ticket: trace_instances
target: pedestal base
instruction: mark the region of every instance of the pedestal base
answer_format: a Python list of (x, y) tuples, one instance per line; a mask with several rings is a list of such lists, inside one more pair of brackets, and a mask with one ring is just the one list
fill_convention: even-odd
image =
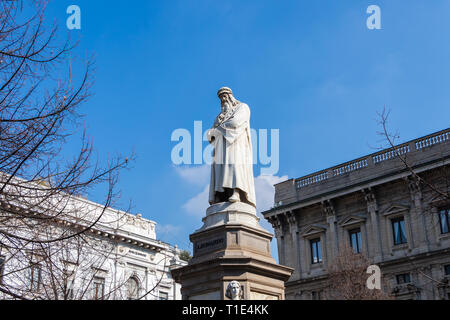
[(261, 300), (270, 299), (279, 300), (284, 299), (284, 283), (290, 276), (294, 269), (276, 264), (270, 253), (270, 242), (272, 238), (271, 234), (259, 226), (257, 214), (250, 216), (249, 210), (235, 210), (239, 207), (246, 208), (241, 203), (212, 205), (208, 210), (207, 215), (203, 220), (204, 226), (189, 236), (194, 248), (193, 257), (186, 266), (171, 270), (174, 279), (182, 285), (181, 292), (184, 300), (227, 300), (232, 298), (226, 294), (228, 284), (234, 280), (240, 283), (244, 300)]
[(238, 224), (250, 226), (259, 229), (261, 229), (256, 211), (254, 207), (248, 204), (240, 202), (231, 203), (229, 202), (222, 202), (210, 206), (206, 211), (206, 216), (202, 220), (204, 224), (197, 232), (210, 228), (222, 225)]

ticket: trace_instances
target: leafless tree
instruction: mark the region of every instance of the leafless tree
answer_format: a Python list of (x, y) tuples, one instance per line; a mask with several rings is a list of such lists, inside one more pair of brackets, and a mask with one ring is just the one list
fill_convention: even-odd
[[(89, 58), (83, 63), (84, 71), (81, 77), (72, 72), (74, 46), (68, 36), (60, 41), (56, 24), (50, 25), (45, 17), (46, 1), (39, 0), (31, 2), (1, 0), (0, 6), (0, 255), (5, 256), (4, 266), (8, 265), (0, 282), (0, 290), (7, 298), (20, 299), (65, 299), (74, 294), (68, 286), (72, 274), (68, 265), (77, 263), (79, 272), (84, 268), (91, 273), (93, 264), (101, 265), (112, 255), (117, 253), (110, 247), (103, 248), (97, 258), (105, 261), (89, 261), (85, 259), (87, 250), (96, 250), (89, 239), (93, 237), (89, 234), (103, 218), (105, 210), (113, 204), (118, 195), (114, 190), (119, 170), (125, 167), (132, 158), (115, 157), (102, 166), (93, 156), (93, 148), (85, 130), (79, 132), (82, 117), (78, 110), (91, 94), (92, 82), (92, 62)], [(102, 210), (81, 208), (76, 200), (87, 196), (90, 190), (103, 184), (107, 190)], [(70, 157), (64, 156), (68, 139), (79, 139), (80, 148)], [(45, 286), (39, 290), (33, 287), (33, 277), (45, 279)], [(95, 278), (95, 273), (90, 277), (85, 277), (87, 282), (85, 288), (91, 288), (90, 284)], [(87, 292), (81, 292), (77, 297), (84, 298)], [(118, 287), (117, 283), (112, 286), (111, 293)], [(20, 277), (27, 272), (28, 278)]]
[(339, 250), (339, 254), (331, 262), (327, 281), (328, 285), (325, 291), (325, 298), (331, 300), (386, 300), (391, 298), (386, 292), (387, 292), (385, 283), (381, 289), (369, 289), (366, 284), (370, 274), (366, 273), (370, 264), (369, 260), (361, 253), (354, 253), (352, 248), (348, 246), (344, 246)]
[[(406, 180), (412, 193), (421, 199), (419, 200), (425, 204), (421, 207), (419, 220), (414, 223), (425, 227), (428, 234), (433, 234), (434, 230), (441, 229), (440, 222), (440, 218), (435, 216), (438, 208), (449, 210), (450, 204), (450, 175), (449, 166), (446, 162), (446, 157), (444, 153), (448, 151), (449, 136), (448, 129), (444, 130), (439, 135), (426, 139), (425, 143), (425, 147), (429, 147), (433, 146), (439, 150), (441, 165), (437, 168), (431, 171), (419, 172), (416, 167), (414, 161), (407, 152), (402, 151), (403, 144), (397, 144), (400, 137), (398, 130), (394, 133), (389, 127), (389, 117), (390, 111), (384, 107), (382, 111), (378, 113), (378, 125), (382, 128), (378, 133), (385, 145), (393, 151), (394, 157), (398, 159), (409, 174)], [(405, 258), (410, 258), (409, 262), (414, 270), (418, 273), (433, 287), (437, 288), (450, 286), (446, 280), (433, 277), (423, 271), (423, 266), (418, 265), (415, 261), (413, 257), (408, 257), (406, 253)], [(427, 285), (421, 288), (415, 288), (422, 290), (431, 290)], [(415, 202), (414, 195), (412, 201)]]
[[(439, 181), (429, 179), (424, 175), (419, 174), (414, 168), (413, 164), (408, 158), (408, 153), (402, 152), (397, 142), (399, 140), (400, 136), (398, 132), (392, 133), (388, 126), (389, 117), (390, 111), (384, 107), (382, 112), (378, 113), (379, 118), (378, 123), (382, 129), (378, 134), (382, 137), (382, 140), (387, 144), (388, 148), (392, 148), (396, 157), (400, 160), (411, 175), (413, 179), (418, 186), (423, 186), (430, 189), (435, 195), (441, 196), (443, 200), (450, 201), (450, 185), (448, 167), (444, 162), (441, 167), (440, 177)], [(444, 157), (442, 157), (442, 161), (445, 161)]]

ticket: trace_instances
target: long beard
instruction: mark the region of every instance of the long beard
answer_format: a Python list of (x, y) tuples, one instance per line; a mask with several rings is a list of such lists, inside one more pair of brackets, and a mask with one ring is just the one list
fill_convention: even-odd
[(230, 118), (234, 111), (239, 101), (235, 100), (228, 99), (228, 100), (222, 103), (221, 104), (221, 111), (217, 118), (216, 118), (214, 126), (216, 126)]
[(223, 104), (222, 102), (221, 110), (222, 108), (222, 113), (225, 114), (231, 110), (232, 106), (233, 105), (229, 102), (224, 102)]

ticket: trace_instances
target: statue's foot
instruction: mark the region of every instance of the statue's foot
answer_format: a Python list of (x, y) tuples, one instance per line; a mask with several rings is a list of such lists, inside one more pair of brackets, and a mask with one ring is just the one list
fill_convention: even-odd
[(234, 190), (233, 194), (228, 200), (228, 201), (233, 203), (234, 202), (240, 202), (240, 196), (238, 191), (236, 190)]

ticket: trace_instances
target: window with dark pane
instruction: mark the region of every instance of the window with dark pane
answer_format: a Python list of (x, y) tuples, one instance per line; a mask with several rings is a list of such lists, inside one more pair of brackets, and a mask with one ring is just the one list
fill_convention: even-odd
[(30, 291), (38, 291), (40, 287), (41, 281), (41, 269), (39, 265), (31, 265), (29, 269)]
[(166, 292), (160, 291), (159, 294), (159, 300), (168, 300), (168, 293)]
[(321, 243), (320, 238), (315, 238), (317, 239), (310, 240), (311, 252), (311, 260), (313, 264), (319, 263), (322, 262), (322, 256)]
[(407, 241), (405, 229), (405, 224), (404, 219), (405, 218), (401, 217), (392, 220), (392, 224), (394, 240), (394, 244), (396, 245), (406, 243)]
[(440, 223), (441, 233), (449, 233), (449, 226), (450, 222), (449, 217), (449, 209), (441, 209), (439, 213), (439, 217)]
[(350, 239), (350, 244), (355, 254), (356, 253), (361, 253), (362, 244), (361, 239), (361, 231), (358, 227), (358, 229), (354, 229), (349, 231)]
[(444, 268), (445, 275), (450, 275), (450, 263), (449, 265), (445, 265)]
[(3, 282), (4, 267), (5, 263), (5, 258), (4, 256), (0, 256), (0, 286)]
[(319, 291), (312, 291), (311, 294), (312, 300), (321, 300), (321, 292)]
[(94, 291), (94, 299), (97, 300), (101, 300), (104, 298), (104, 294), (105, 280), (104, 278), (96, 277), (95, 277), (93, 281)]
[(397, 280), (397, 284), (402, 284), (409, 283), (411, 282), (410, 275), (409, 273), (403, 273), (405, 274), (400, 274), (396, 276)]

